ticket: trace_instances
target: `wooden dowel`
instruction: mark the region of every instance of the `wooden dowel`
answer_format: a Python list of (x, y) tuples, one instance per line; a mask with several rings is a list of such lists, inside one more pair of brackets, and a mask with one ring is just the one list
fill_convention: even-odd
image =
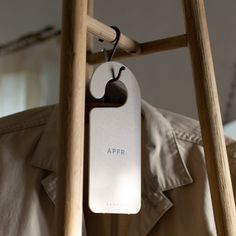
[[(186, 47), (187, 45), (187, 38), (186, 34), (182, 35), (181, 35), (163, 39), (147, 42), (139, 44), (141, 49), (140, 53), (135, 55), (127, 53), (120, 49), (117, 50), (113, 58), (114, 59), (119, 60), (125, 58), (137, 56), (143, 56), (145, 55), (163, 51), (171, 50), (179, 48)], [(87, 60), (89, 64), (95, 64), (99, 63), (104, 62), (104, 53), (102, 52), (99, 52), (95, 53), (89, 53), (87, 56)], [(111, 50), (109, 50), (108, 53), (111, 53)]]
[(186, 26), (191, 56), (192, 62), (195, 85), (196, 97), (203, 141), (208, 175), (210, 186), (212, 200), (217, 231), (217, 235), (222, 236), (236, 236), (236, 219), (235, 206), (229, 168), (223, 131), (215, 77), (208, 33), (207, 23), (203, 0), (183, 0), (184, 10), (185, 8)]
[[(87, 35), (87, 55), (91, 54), (93, 50), (94, 44), (94, 35), (88, 32)], [(88, 15), (87, 20), (91, 18), (94, 14), (94, 0), (88, 0), (88, 9), (87, 13)], [(86, 81), (88, 82), (92, 75), (93, 74), (94, 66), (87, 62), (86, 71)], [(88, 31), (88, 28), (87, 29)]]
[[(89, 16), (87, 16), (88, 28), (88, 32), (89, 32), (104, 40), (108, 42), (112, 42), (116, 37), (116, 31), (109, 26)], [(134, 40), (129, 38), (123, 34), (121, 32), (119, 43), (119, 47), (125, 51), (134, 54), (139, 54), (140, 50), (140, 46), (139, 43)]]
[(60, 130), (59, 144), (60, 152), (60, 156), (58, 165), (57, 196), (56, 210), (57, 216), (56, 227), (56, 236), (82, 236), (82, 216), (83, 210), (82, 205), (83, 183), (83, 163), (84, 141), (84, 122), (86, 67), (86, 46), (87, 24), (87, 0), (64, 0), (63, 3), (62, 41), (61, 60), (60, 110), (60, 120), (59, 124)]

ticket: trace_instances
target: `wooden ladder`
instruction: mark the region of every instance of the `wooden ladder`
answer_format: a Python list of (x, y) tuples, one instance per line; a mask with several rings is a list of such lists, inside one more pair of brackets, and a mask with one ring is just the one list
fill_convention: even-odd
[[(91, 47), (91, 39), (88, 44), (87, 31), (111, 43), (116, 37), (115, 30), (91, 17), (92, 8), (92, 1), (84, 0), (64, 0), (63, 7), (61, 73), (60, 112), (60, 160), (58, 164), (57, 209), (57, 218), (56, 225), (57, 231), (56, 236), (78, 236), (82, 235), (83, 199), (84, 125), (85, 103), (86, 71), (88, 76), (89, 67), (88, 64), (92, 65), (103, 61), (103, 55), (101, 52), (93, 53), (90, 51)], [(183, 0), (186, 26), (186, 34), (164, 39), (144, 43), (140, 43), (122, 34), (119, 43), (120, 48), (117, 52), (114, 58), (119, 59), (126, 57), (133, 57), (183, 47), (189, 47), (191, 56), (197, 104), (206, 160), (207, 171), (209, 180), (217, 232), (219, 236), (236, 236), (236, 227), (235, 223), (236, 219), (235, 206), (224, 137), (216, 84), (212, 58), (207, 23), (204, 5), (204, 0)]]

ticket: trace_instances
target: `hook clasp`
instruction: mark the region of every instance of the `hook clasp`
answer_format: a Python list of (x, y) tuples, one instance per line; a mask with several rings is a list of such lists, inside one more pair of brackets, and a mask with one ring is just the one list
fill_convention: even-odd
[[(120, 38), (121, 33), (120, 32), (119, 28), (115, 26), (111, 26), (111, 28), (112, 28), (116, 31), (116, 35), (115, 39), (110, 43), (114, 43), (114, 45), (110, 54), (108, 58), (107, 57), (107, 52), (105, 48), (104, 47), (103, 51), (105, 55), (106, 60), (109, 62), (111, 61), (117, 49)], [(112, 73), (113, 79), (110, 81), (114, 82), (118, 80), (120, 78), (121, 74), (122, 71), (126, 69), (125, 68), (123, 65), (119, 70), (118, 74), (116, 77), (114, 74), (114, 70), (112, 67)], [(103, 39), (99, 39), (100, 43), (101, 42), (105, 41)]]

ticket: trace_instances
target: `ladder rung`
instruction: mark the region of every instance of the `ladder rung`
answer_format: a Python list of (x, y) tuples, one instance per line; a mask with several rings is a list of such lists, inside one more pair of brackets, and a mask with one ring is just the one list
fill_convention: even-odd
[[(137, 56), (141, 56), (149, 54), (163, 51), (176, 49), (178, 48), (187, 47), (187, 35), (185, 34), (181, 35), (153, 41), (142, 43), (140, 45), (141, 50), (139, 54), (134, 55), (126, 52), (120, 49), (117, 50), (113, 58), (117, 60), (117, 59), (121, 59), (129, 57)], [(98, 52), (94, 53), (88, 53), (87, 58), (87, 62), (90, 64), (95, 64), (99, 63), (104, 62), (104, 53), (102, 52)], [(111, 50), (107, 52), (111, 54)]]

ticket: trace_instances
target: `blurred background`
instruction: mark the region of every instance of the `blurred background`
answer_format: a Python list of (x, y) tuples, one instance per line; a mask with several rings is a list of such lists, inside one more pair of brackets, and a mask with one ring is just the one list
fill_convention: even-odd
[[(19, 1), (7, 0), (0, 0), (0, 117), (31, 108), (41, 106), (58, 103), (59, 87), (60, 37), (56, 37), (36, 45), (12, 53), (1, 53), (1, 47), (7, 43), (13, 41), (26, 34), (40, 30), (50, 25), (60, 30), (62, 0), (23, 0)], [(179, 49), (173, 51), (158, 53), (151, 55), (121, 61), (133, 71), (140, 85), (142, 97), (154, 106), (182, 114), (197, 119), (197, 114), (189, 54), (187, 49)], [(121, 1), (109, 0), (96, 0), (95, 5), (95, 17), (108, 25), (117, 25), (123, 33), (140, 42), (159, 39), (185, 33), (184, 20), (181, 1), (165, 0), (153, 0), (145, 1), (137, 0)], [(236, 99), (233, 87), (236, 75), (236, 49), (235, 45), (236, 39), (236, 16), (235, 12), (236, 6), (236, 1), (230, 0), (225, 1), (217, 0), (213, 1), (205, 1), (211, 42), (221, 108), (223, 118), (227, 110), (227, 103), (231, 102), (231, 107), (228, 111), (227, 122), (236, 119)], [(104, 45), (96, 43), (95, 50), (101, 50)]]

